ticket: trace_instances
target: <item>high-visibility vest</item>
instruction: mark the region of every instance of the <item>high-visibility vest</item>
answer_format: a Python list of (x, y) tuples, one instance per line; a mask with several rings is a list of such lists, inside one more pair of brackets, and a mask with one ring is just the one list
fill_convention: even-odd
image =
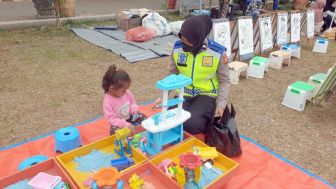
[(185, 87), (184, 90), (185, 95), (190, 96), (194, 96), (199, 94), (203, 94), (213, 96), (217, 96), (217, 91), (219, 85), (217, 75), (217, 70), (221, 57), (225, 50), (225, 47), (209, 39), (208, 40), (208, 45), (206, 51), (201, 51), (195, 56), (190, 52), (184, 52), (182, 47), (183, 47), (182, 41), (177, 41), (174, 46), (173, 53), (173, 58), (179, 72), (191, 78), (192, 80), (192, 84)]

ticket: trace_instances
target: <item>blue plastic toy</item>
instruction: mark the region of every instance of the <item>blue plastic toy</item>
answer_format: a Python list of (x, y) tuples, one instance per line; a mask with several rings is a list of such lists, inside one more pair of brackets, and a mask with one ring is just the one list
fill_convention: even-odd
[(282, 46), (281, 45), (281, 49), (285, 50), (292, 49), (297, 49), (301, 46), (294, 44), (286, 44)]
[(126, 157), (122, 157), (122, 158), (111, 160), (111, 165), (112, 167), (116, 167), (118, 170), (119, 171), (123, 170), (135, 164), (134, 163), (134, 162), (132, 158)]
[(41, 155), (35, 155), (37, 156), (33, 156), (26, 159), (20, 163), (18, 168), (20, 171), (25, 169), (31, 166), (36, 164), (47, 160), (48, 158), (47, 156)]
[(143, 153), (146, 153), (146, 149), (145, 145), (143, 141), (140, 142), (140, 147)]
[(118, 180), (117, 185), (117, 189), (123, 189), (124, 187), (124, 181), (122, 180)]
[(55, 151), (66, 152), (67, 152), (81, 146), (82, 144), (80, 137), (80, 134), (77, 128), (75, 127), (65, 127), (67, 128), (63, 128), (56, 131), (54, 135), (55, 141)]
[[(192, 80), (188, 77), (182, 74), (172, 74), (161, 80), (156, 83), (157, 88), (163, 91), (162, 106), (162, 112), (155, 114), (150, 118), (143, 121), (142, 125), (147, 131), (147, 135), (146, 152), (150, 155), (154, 155), (162, 151), (163, 146), (167, 144), (179, 142), (183, 140), (183, 124), (186, 120), (190, 118), (190, 113), (182, 109), (184, 89), (184, 87), (191, 84)], [(179, 97), (175, 99), (168, 99), (168, 92), (171, 90), (176, 90), (177, 88), (179, 91)], [(168, 107), (179, 106), (176, 108), (168, 110)]]
[(98, 189), (98, 186), (96, 182), (94, 180), (91, 185), (91, 189)]

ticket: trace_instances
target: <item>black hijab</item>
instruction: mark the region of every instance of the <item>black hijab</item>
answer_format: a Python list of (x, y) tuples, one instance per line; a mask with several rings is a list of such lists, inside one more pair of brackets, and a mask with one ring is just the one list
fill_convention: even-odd
[(191, 52), (195, 55), (200, 51), (206, 38), (210, 32), (212, 28), (213, 23), (211, 17), (210, 17), (206, 15), (202, 15), (198, 16), (194, 16), (190, 17), (183, 23), (180, 31), (178, 35), (181, 39), (181, 34), (193, 44), (193, 48)]

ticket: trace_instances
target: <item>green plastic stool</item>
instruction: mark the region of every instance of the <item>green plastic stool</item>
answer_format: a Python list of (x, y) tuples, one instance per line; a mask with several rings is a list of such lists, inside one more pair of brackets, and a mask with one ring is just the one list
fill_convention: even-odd
[(249, 66), (247, 71), (248, 75), (249, 76), (257, 78), (263, 78), (265, 72), (268, 72), (269, 63), (269, 59), (267, 58), (262, 57), (258, 56), (256, 56), (250, 60)]
[(282, 104), (288, 107), (299, 111), (303, 111), (305, 107), (306, 100), (310, 100), (312, 97), (316, 88), (316, 86), (310, 84), (302, 81), (298, 81), (294, 83), (293, 83), (287, 87), (287, 90), (283, 99)]
[(319, 73), (315, 74), (309, 78), (309, 83), (317, 85), (321, 85), (325, 80), (327, 76), (327, 74), (323, 73)]

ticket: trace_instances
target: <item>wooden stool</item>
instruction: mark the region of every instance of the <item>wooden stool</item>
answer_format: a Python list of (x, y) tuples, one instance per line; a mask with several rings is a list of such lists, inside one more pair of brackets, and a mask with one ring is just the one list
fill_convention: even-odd
[(270, 65), (268, 65), (272, 68), (277, 69), (281, 69), (284, 62), (285, 63), (286, 63), (288, 67), (290, 64), (291, 54), (289, 52), (280, 50), (278, 51), (271, 52), (269, 57)]
[(241, 74), (241, 72), (245, 72), (245, 77), (248, 78), (247, 70), (248, 68), (248, 64), (243, 62), (236, 61), (232, 61), (234, 62), (229, 63), (229, 76), (232, 84), (238, 84), (239, 82), (239, 78)]

